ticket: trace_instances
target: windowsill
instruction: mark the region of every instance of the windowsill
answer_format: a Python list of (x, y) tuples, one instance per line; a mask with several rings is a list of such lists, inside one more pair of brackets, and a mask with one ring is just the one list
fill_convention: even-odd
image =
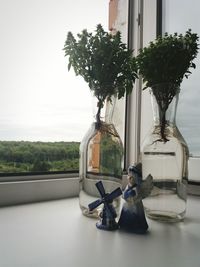
[(51, 174), (38, 176), (38, 175), (25, 176), (7, 177), (0, 177), (0, 207), (4, 206), (28, 203), (38, 202), (65, 198), (78, 196), (79, 190), (79, 180), (78, 173), (71, 174), (70, 172), (65, 174), (59, 174), (55, 175)]
[(148, 235), (139, 235), (124, 233), (119, 231), (109, 232), (98, 230), (95, 226), (96, 220), (85, 217), (81, 214), (78, 203), (78, 198), (74, 198), (33, 204), (9, 207), (0, 209), (0, 234), (1, 238), (0, 247), (0, 266), (15, 267), (25, 267), (29, 266), (46, 267), (65, 266), (76, 267), (91, 266), (100, 267), (105, 266), (128, 267), (132, 266), (153, 267), (157, 266), (160, 267), (199, 267), (200, 230), (199, 198), (190, 196), (188, 200), (187, 214), (184, 222), (173, 224), (160, 223), (152, 220), (148, 220), (150, 231)]
[[(79, 193), (79, 180), (78, 173), (67, 173), (63, 174), (50, 174), (42, 175), (18, 176), (4, 177), (0, 177), (0, 207), (12, 205), (23, 204), (45, 201), (67, 198), (72, 197), (77, 197)], [(196, 182), (191, 182), (188, 186), (188, 193), (192, 195), (200, 195), (200, 184)], [(125, 187), (127, 180), (126, 176), (124, 176), (122, 184), (123, 188)]]

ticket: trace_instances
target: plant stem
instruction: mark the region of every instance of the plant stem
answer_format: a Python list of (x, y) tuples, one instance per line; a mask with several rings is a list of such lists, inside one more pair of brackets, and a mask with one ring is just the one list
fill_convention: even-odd
[(101, 128), (100, 127), (101, 121), (100, 117), (101, 111), (101, 105), (98, 105), (98, 108), (96, 116), (96, 121), (97, 129)]
[(161, 125), (160, 126), (160, 130), (161, 140), (164, 141), (165, 144), (168, 140), (169, 141), (166, 136), (166, 111), (162, 111), (161, 114), (160, 121)]
[(105, 102), (104, 98), (103, 100), (99, 98), (98, 97), (97, 107), (98, 107), (96, 115), (96, 128), (99, 130), (101, 127), (102, 122), (101, 121), (101, 109), (102, 109), (104, 105), (104, 100)]

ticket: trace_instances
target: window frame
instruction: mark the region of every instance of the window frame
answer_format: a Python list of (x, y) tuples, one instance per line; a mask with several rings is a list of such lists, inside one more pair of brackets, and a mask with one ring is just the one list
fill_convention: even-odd
[[(67, 172), (63, 173), (48, 173), (36, 175), (35, 174), (23, 175), (24, 174), (8, 176), (7, 175), (0, 177), (0, 206), (27, 203), (39, 201), (44, 201), (69, 197), (73, 197), (78, 196), (79, 190), (79, 181), (78, 172)], [(147, 130), (148, 126), (143, 127), (143, 123), (147, 122), (149, 118), (143, 119), (141, 107), (144, 99), (150, 96), (141, 96), (142, 79), (138, 79), (132, 94), (126, 97), (124, 102), (125, 116), (124, 144), (125, 148), (124, 167), (124, 171), (126, 171), (128, 166), (139, 161), (142, 136), (142, 132)], [(132, 49), (137, 53), (137, 51), (145, 42), (144, 38), (145, 32), (145, 14), (147, 1), (143, 0), (128, 0), (128, 47)], [(155, 26), (151, 36), (161, 34), (162, 24), (162, 0), (152, 0), (151, 5), (153, 9), (153, 14), (151, 14), (154, 20)], [(191, 194), (200, 195), (200, 182), (190, 177), (189, 182), (189, 193)], [(190, 172), (193, 176), (198, 175), (196, 166), (199, 166), (200, 158), (194, 164), (194, 159), (190, 157), (189, 164), (189, 168), (192, 168), (193, 172)], [(148, 115), (151, 117), (150, 105), (147, 105)]]

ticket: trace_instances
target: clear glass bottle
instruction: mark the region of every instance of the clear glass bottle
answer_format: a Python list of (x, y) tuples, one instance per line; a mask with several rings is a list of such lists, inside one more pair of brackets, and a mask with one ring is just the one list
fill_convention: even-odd
[[(118, 187), (121, 187), (122, 177), (123, 150), (123, 146), (120, 137), (115, 128), (112, 122), (112, 116), (114, 108), (115, 100), (114, 98), (111, 103), (107, 103), (106, 107), (101, 114), (101, 122), (94, 121), (86, 134), (83, 139), (80, 146), (80, 161), (79, 172), (80, 182), (79, 203), (83, 214), (90, 217), (98, 217), (102, 209), (102, 205), (93, 211), (91, 213), (88, 208), (88, 204), (100, 198), (99, 193), (95, 185), (100, 179), (103, 183), (106, 193), (110, 193), (111, 192)], [(119, 213), (120, 197), (118, 197), (113, 203), (117, 213)], [(96, 115), (97, 106), (94, 102), (94, 114)], [(104, 115), (102, 114), (104, 111)]]
[[(176, 124), (176, 113), (179, 93), (177, 93), (173, 98), (167, 109), (163, 113), (151, 89), (151, 95), (153, 112), (154, 124), (150, 134), (145, 139), (142, 150), (142, 165), (143, 179), (150, 173), (153, 177), (153, 182), (154, 186), (150, 196), (143, 200), (146, 213), (149, 218), (167, 222), (176, 222), (183, 219), (186, 211), (187, 188), (188, 172), (188, 147)], [(164, 99), (160, 102), (164, 103)]]

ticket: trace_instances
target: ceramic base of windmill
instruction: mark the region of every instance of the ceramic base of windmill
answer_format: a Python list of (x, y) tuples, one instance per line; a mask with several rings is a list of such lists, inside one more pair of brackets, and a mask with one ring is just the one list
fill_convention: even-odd
[(111, 231), (116, 230), (119, 228), (118, 224), (116, 222), (110, 225), (106, 225), (102, 224), (100, 221), (96, 223), (96, 226), (98, 229)]
[[(98, 229), (111, 231), (113, 230), (117, 230), (119, 228), (118, 224), (115, 220), (115, 217), (111, 216), (108, 213), (107, 209), (104, 208), (100, 215), (101, 220), (96, 223), (96, 226)], [(114, 211), (111, 213), (113, 214), (115, 213), (115, 211), (112, 205), (109, 205), (109, 209)]]

